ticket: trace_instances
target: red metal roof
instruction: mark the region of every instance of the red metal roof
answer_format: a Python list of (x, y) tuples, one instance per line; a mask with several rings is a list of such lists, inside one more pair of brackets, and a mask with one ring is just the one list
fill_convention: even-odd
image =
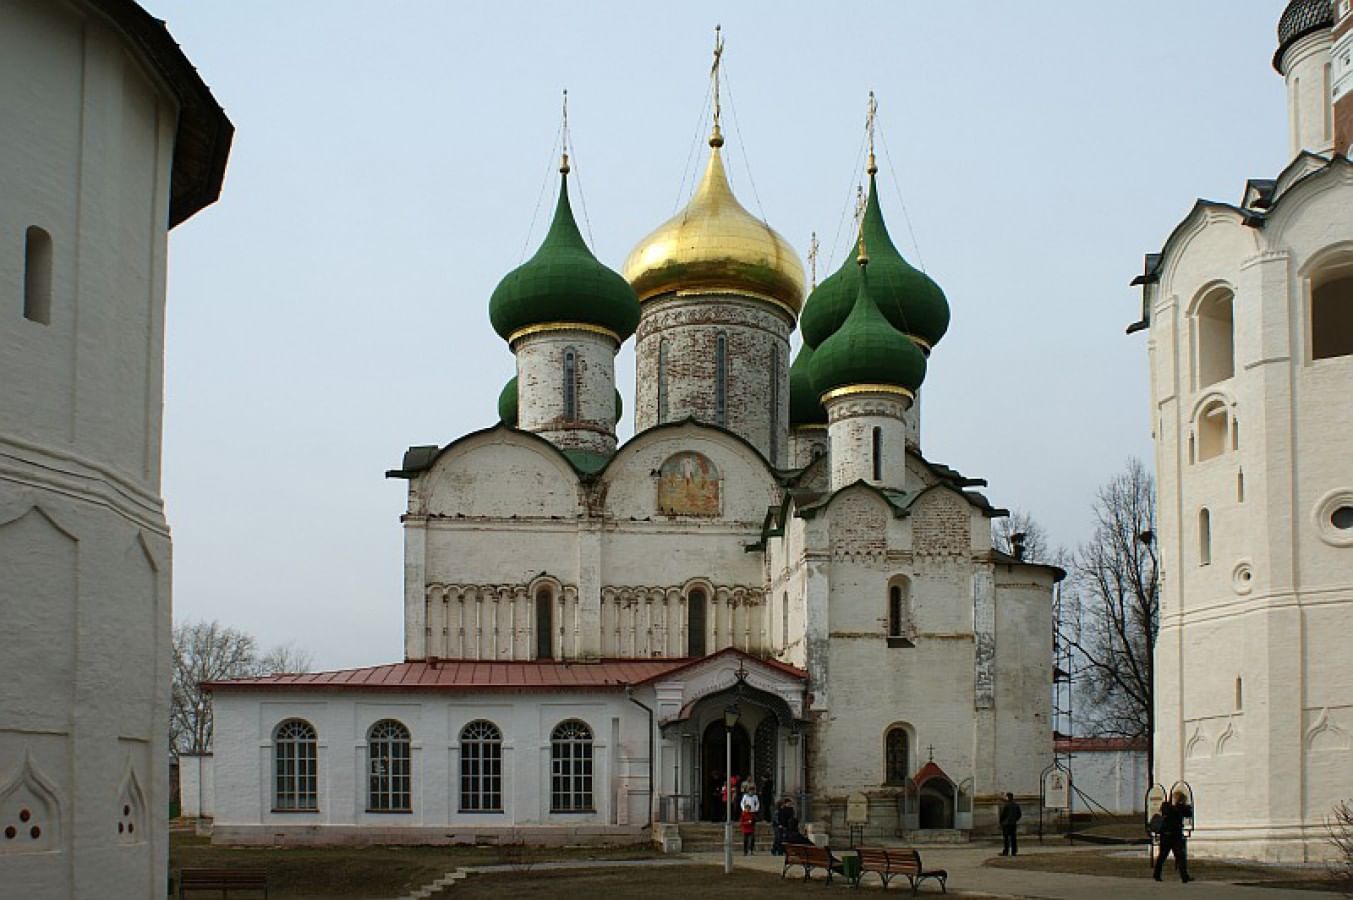
[[(543, 661), (511, 662), (476, 660), (422, 660), (371, 667), (315, 673), (285, 674), (204, 682), (206, 690), (429, 691), (473, 691), (544, 692), (617, 690), (647, 682), (705, 660), (701, 659), (605, 659), (594, 662)], [(757, 662), (804, 679), (807, 673), (786, 664), (747, 656)], [(722, 651), (743, 654), (740, 650)]]

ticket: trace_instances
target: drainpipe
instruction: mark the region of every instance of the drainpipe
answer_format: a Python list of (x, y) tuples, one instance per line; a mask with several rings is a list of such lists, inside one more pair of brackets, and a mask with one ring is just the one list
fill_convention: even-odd
[(625, 695), (628, 700), (643, 709), (647, 713), (648, 721), (648, 773), (649, 777), (648, 806), (648, 816), (647, 829), (652, 833), (656, 792), (656, 769), (654, 755), (655, 751), (654, 730), (654, 710), (634, 697), (632, 686), (625, 686)]

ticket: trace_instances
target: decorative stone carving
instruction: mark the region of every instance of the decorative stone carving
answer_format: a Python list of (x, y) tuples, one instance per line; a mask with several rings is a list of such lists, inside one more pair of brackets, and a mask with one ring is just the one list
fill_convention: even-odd
[(61, 849), (60, 836), (60, 814), (61, 806), (55, 786), (35, 765), (30, 754), (25, 753), (23, 762), (0, 788), (0, 854), (44, 852)]

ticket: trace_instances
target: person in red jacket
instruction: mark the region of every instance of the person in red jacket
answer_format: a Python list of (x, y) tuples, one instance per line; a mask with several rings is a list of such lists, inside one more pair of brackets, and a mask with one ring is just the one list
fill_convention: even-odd
[(757, 813), (751, 809), (744, 807), (741, 812), (740, 819), (740, 827), (743, 837), (743, 850), (745, 856), (753, 853), (755, 848), (755, 837)]

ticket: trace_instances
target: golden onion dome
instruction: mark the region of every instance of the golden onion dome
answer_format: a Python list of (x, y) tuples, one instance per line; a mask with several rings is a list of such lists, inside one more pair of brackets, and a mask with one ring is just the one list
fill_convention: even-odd
[(642, 301), (669, 294), (731, 293), (771, 301), (796, 317), (803, 306), (805, 278), (803, 264), (789, 243), (766, 223), (756, 218), (741, 205), (730, 189), (719, 148), (722, 143), (716, 132), (705, 174), (688, 205), (638, 243), (624, 263), (623, 273)]

